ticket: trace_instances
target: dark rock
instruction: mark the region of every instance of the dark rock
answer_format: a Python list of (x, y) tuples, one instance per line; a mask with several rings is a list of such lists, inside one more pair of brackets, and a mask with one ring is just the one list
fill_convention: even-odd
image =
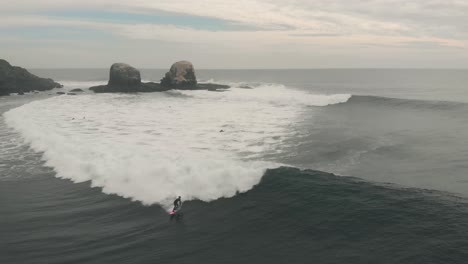
[(249, 89), (252, 89), (252, 87), (246, 85), (242, 85), (237, 88)]
[[(133, 91), (136, 92), (162, 92), (170, 90), (172, 88), (161, 85), (160, 83), (149, 82), (147, 83), (143, 83)], [(215, 91), (220, 92), (225, 91), (230, 88), (230, 86), (217, 84), (199, 84), (194, 87), (190, 90), (204, 90)], [(99, 86), (95, 86), (88, 88), (96, 93), (114, 93), (123, 92), (118, 88), (106, 85), (101, 85)]]
[(89, 88), (91, 90), (95, 92), (96, 93), (104, 93), (121, 92), (117, 89), (113, 90), (112, 87), (111, 87), (107, 85), (100, 85), (98, 86), (93, 86)]
[[(134, 87), (133, 92), (161, 92), (170, 90), (170, 88), (164, 87), (162, 87), (159, 83), (149, 82), (147, 83), (141, 83), (138, 87)], [(124, 92), (118, 87), (106, 85), (99, 85), (101, 86), (96, 86), (88, 88), (96, 93), (113, 93)]]
[(0, 95), (7, 95), (11, 93), (18, 93), (30, 92), (34, 90), (41, 91), (49, 90), (55, 88), (59, 88), (64, 87), (60, 84), (55, 82), (51, 79), (41, 78), (28, 72), (26, 69), (20, 67), (12, 66), (5, 60), (0, 59)]
[(24, 92), (19, 92), (18, 95), (24, 95)]
[(123, 63), (114, 63), (111, 67), (109, 76), (110, 76), (108, 84), (106, 85), (95, 86), (88, 89), (90, 89), (97, 93), (105, 93), (122, 92), (129, 93), (134, 92), (138, 92), (142, 89), (140, 72), (135, 68), (127, 64)]
[[(127, 93), (138, 92), (160, 92), (167, 91), (171, 89), (209, 90), (212, 91), (223, 91), (230, 88), (229, 86), (217, 84), (197, 84), (192, 64), (189, 62), (184, 61), (175, 63), (171, 68), (171, 71), (167, 73), (165, 78), (162, 79), (161, 83), (147, 82), (149, 83), (141, 83), (140, 73), (134, 68), (126, 64), (119, 63), (113, 64), (110, 70), (110, 79), (107, 85), (101, 85), (88, 88), (96, 93), (116, 93), (123, 92)], [(73, 93), (75, 90), (71, 90)]]
[(73, 89), (69, 91), (71, 92), (85, 92), (81, 89), (77, 88), (78, 89)]
[(67, 93), (67, 95), (76, 95), (76, 93), (72, 93), (71, 92)]
[(141, 82), (140, 72), (135, 68), (127, 64), (123, 63), (114, 63), (110, 69), (110, 78), (108, 83), (108, 87), (109, 86), (121, 89), (124, 92), (131, 92), (136, 89), (140, 86)]
[(171, 89), (167, 87), (163, 87), (161, 84), (152, 82), (147, 82), (149, 83), (142, 83), (141, 87), (140, 92), (161, 92), (170, 90)]
[(224, 89), (222, 90), (210, 89), (207, 91), (216, 92), (225, 92), (230, 90), (226, 90)]
[(58, 92), (55, 94), (61, 95), (65, 94), (65, 92)]
[(215, 84), (210, 83), (206, 83), (204, 84), (198, 84), (196, 87), (197, 89), (202, 90), (216, 91), (221, 90), (225, 90), (230, 88), (231, 87), (227, 85)]
[(176, 89), (196, 89), (197, 82), (193, 65), (191, 62), (185, 61), (180, 61), (173, 64), (170, 69), (165, 75), (165, 76), (161, 81), (161, 86), (168, 87)]

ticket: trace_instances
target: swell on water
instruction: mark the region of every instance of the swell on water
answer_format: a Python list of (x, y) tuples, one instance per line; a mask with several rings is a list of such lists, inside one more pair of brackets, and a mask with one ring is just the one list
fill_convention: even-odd
[[(224, 200), (214, 204), (203, 213), (218, 212), (220, 208), (229, 208), (230, 212), (228, 218), (235, 222), (240, 234), (234, 232), (227, 238), (232, 245), (239, 237), (254, 233), (247, 245), (239, 245), (239, 251), (248, 254), (248, 260), (255, 259), (252, 263), (261, 263), (273, 260), (282, 260), (278, 262), (306, 263), (311, 259), (319, 259), (324, 263), (462, 263), (468, 257), (466, 234), (468, 227), (465, 220), (468, 215), (466, 208), (466, 201), (448, 193), (411, 188), (398, 188), (392, 185), (377, 185), (352, 177), (339, 177), (329, 173), (285, 167), (274, 169), (268, 169), (261, 182), (250, 191), (229, 200)], [(227, 254), (232, 247), (220, 246), (221, 254)], [(266, 247), (265, 254), (255, 254)], [(251, 249), (257, 245), (263, 248)]]
[(386, 105), (392, 107), (409, 107), (413, 109), (419, 109), (426, 110), (424, 109), (435, 110), (452, 110), (466, 106), (466, 103), (461, 102), (438, 100), (429, 100), (409, 99), (397, 98), (376, 96), (362, 95), (354, 95), (346, 102), (349, 104), (360, 104), (364, 103), (371, 104)]
[(187, 200), (196, 199), (209, 201), (223, 197), (231, 197), (237, 193), (247, 191), (259, 182), (266, 169), (279, 165), (262, 159), (263, 155), (281, 152), (281, 146), (288, 137), (294, 136), (291, 126), (307, 106), (323, 106), (346, 102), (351, 96), (346, 94), (330, 95), (316, 95), (273, 84), (260, 84), (251, 89), (234, 89), (224, 92), (194, 91), (175, 91), (147, 94), (105, 94), (70, 96), (59, 96), (32, 102), (4, 113), (6, 124), (15, 129), (32, 149), (43, 154), (46, 165), (54, 169), (58, 177), (78, 182), (90, 181), (92, 186), (102, 187), (103, 192), (115, 194), (148, 204), (168, 205), (174, 196), (181, 195)]

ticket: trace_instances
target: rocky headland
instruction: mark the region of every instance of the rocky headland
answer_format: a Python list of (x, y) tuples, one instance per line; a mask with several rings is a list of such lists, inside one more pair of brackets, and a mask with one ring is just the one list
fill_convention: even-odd
[(44, 91), (63, 87), (62, 85), (48, 78), (41, 78), (28, 72), (26, 69), (19, 67), (10, 65), (6, 60), (0, 59), (0, 96), (4, 95), (8, 95), (12, 93), (24, 94), (25, 92), (38, 91)]

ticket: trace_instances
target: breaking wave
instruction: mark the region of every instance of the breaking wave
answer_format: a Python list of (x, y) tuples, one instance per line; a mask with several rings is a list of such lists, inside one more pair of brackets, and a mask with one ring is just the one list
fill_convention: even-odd
[[(76, 182), (90, 181), (92, 186), (102, 187), (103, 192), (115, 194), (148, 204), (168, 205), (175, 195), (182, 195), (186, 200), (195, 199), (209, 201), (222, 197), (230, 197), (250, 189), (260, 181), (266, 169), (280, 165), (261, 158), (266, 155), (281, 152), (281, 145), (294, 133), (290, 127), (300, 115), (302, 108), (309, 106), (323, 106), (346, 102), (351, 96), (346, 94), (330, 95), (316, 95), (273, 84), (261, 84), (249, 89), (232, 89), (225, 92), (193, 91), (171, 91), (163, 93), (141, 94), (85, 94), (77, 96), (59, 96), (32, 102), (4, 113), (6, 123), (17, 131), (34, 150), (42, 153), (47, 165), (56, 171), (57, 177), (66, 178)], [(79, 87), (68, 83), (69, 87)]]

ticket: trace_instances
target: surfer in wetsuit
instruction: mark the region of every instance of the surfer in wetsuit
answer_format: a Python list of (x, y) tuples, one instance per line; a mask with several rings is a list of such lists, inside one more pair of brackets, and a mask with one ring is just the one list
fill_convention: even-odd
[(179, 196), (175, 201), (174, 199), (174, 204), (173, 202), (174, 206), (173, 211), (175, 211), (180, 206), (182, 202), (181, 201), (181, 196)]

